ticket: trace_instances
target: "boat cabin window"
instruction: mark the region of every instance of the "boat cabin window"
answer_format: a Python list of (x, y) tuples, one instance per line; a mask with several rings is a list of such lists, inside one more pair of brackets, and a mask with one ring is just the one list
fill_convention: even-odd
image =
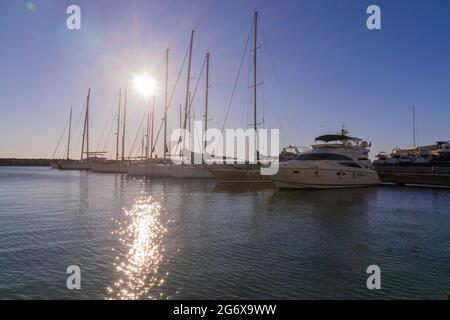
[(308, 153), (306, 154), (301, 154), (296, 157), (296, 160), (336, 160), (341, 161), (343, 160), (352, 161), (354, 160), (346, 156), (340, 154), (328, 153)]
[(358, 164), (354, 162), (347, 161), (345, 162), (340, 162), (339, 164), (350, 167), (359, 168), (360, 168), (362, 167)]

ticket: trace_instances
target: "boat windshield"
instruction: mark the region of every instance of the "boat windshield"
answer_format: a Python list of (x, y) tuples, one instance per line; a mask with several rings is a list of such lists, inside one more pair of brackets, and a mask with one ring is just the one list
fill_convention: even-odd
[(344, 160), (349, 161), (353, 161), (353, 159), (344, 155), (335, 153), (303, 153), (305, 154), (301, 154), (296, 157), (296, 160), (335, 160), (340, 161)]

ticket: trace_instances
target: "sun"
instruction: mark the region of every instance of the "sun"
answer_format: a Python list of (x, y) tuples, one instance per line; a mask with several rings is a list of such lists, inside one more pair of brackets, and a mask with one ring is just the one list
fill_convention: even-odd
[(146, 74), (142, 74), (140, 75), (135, 75), (133, 79), (135, 89), (138, 92), (142, 95), (146, 97), (147, 97), (154, 94), (157, 90), (157, 84), (154, 78)]

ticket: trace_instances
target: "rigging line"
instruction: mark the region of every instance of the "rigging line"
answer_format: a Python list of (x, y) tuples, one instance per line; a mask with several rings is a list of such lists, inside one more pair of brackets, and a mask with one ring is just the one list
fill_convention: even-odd
[(140, 135), (144, 120), (146, 119), (147, 111), (145, 111), (143, 116), (136, 134), (132, 145), (130, 149), (130, 151), (128, 155), (128, 158), (131, 158), (131, 155), (134, 151), (135, 144), (139, 135)]
[(246, 43), (243, 54), (241, 60), (239, 68), (235, 81), (231, 97), (228, 106), (226, 114), (222, 128), (222, 132), (223, 132), (228, 118), (235, 92), (239, 78), (242, 67), (244, 61), (248, 46), (250, 38), (254, 23), (254, 20), (253, 20), (250, 28)]
[[(275, 66), (274, 59), (265, 33), (262, 24), (260, 24), (261, 33), (264, 41), (272, 68), (273, 68), (274, 76), (279, 83), (281, 83), (277, 70)], [(294, 119), (295, 114), (292, 109), (283, 86), (281, 85), (279, 86), (283, 89), (280, 89), (280, 95), (282, 96), (283, 102), (287, 110), (290, 114), (291, 115), (291, 119)], [(293, 131), (294, 133), (296, 130), (303, 145), (303, 139), (299, 127), (290, 122), (291, 127), (295, 129)]]
[[(73, 138), (75, 134), (79, 134), (78, 136), (78, 139), (76, 140), (74, 145), (79, 145), (82, 134), (80, 134), (77, 132), (79, 126), (81, 122), (81, 120), (85, 114), (86, 104), (86, 102), (85, 102), (80, 114), (79, 115), (79, 116), (73, 130), (72, 129), (71, 137), (71, 141), (73, 141)], [(76, 148), (71, 148), (71, 153), (72, 155), (75, 149)]]
[[(272, 82), (270, 82), (270, 87), (268, 84), (267, 88), (272, 90), (273, 96), (273, 98), (270, 94), (266, 95), (263, 91), (263, 98), (267, 107), (273, 110), (272, 112), (277, 116), (275, 117), (271, 117), (276, 121), (274, 121), (278, 126), (279, 130), (281, 134), (281, 138), (283, 141), (287, 141), (288, 139), (286, 132), (286, 131), (282, 125), (281, 125), (283, 122), (280, 111), (276, 104), (272, 99), (274, 98), (276, 102), (277, 94), (276, 96), (276, 91)], [(272, 125), (271, 121), (268, 125)]]
[(168, 103), (167, 107), (170, 106), (171, 102), (178, 84), (183, 69), (189, 52), (189, 47), (188, 47), (180, 69), (178, 75), (173, 89), (169, 100)]
[(69, 121), (69, 119), (67, 119), (63, 130), (61, 134), (55, 149), (52, 155), (51, 159), (53, 159), (59, 147), (60, 143), (67, 128)]
[[(194, 103), (195, 95), (197, 92), (198, 84), (199, 84), (203, 74), (203, 70), (206, 64), (206, 56), (205, 59), (203, 61), (202, 68), (200, 69), (200, 73), (198, 77), (197, 84), (195, 85), (194, 94), (192, 95), (192, 99), (189, 108), (189, 113), (191, 112), (191, 108), (193, 103)], [(200, 148), (198, 149), (202, 150), (203, 146), (202, 140), (203, 136), (203, 132), (202, 135), (202, 137), (199, 137), (199, 133), (197, 130), (196, 134), (197, 138), (197, 142), (201, 141), (200, 142)], [(194, 124), (195, 122), (195, 111), (196, 110), (192, 109), (192, 115), (194, 119)], [(194, 151), (195, 149), (195, 143), (193, 143)], [(208, 121), (208, 119), (205, 119), (205, 121)]]
[(107, 119), (104, 126), (101, 134), (97, 144), (96, 149), (99, 150), (100, 146), (102, 143), (105, 132), (108, 124), (110, 120), (113, 109), (115, 110), (117, 108), (113, 107), (115, 108), (110, 108)]
[(80, 123), (82, 117), (85, 113), (85, 111), (86, 103), (85, 103), (78, 117), (74, 127), (71, 133), (71, 141), (76, 131), (77, 130)]
[[(115, 121), (112, 121), (111, 124), (110, 128), (107, 135), (106, 136), (105, 143), (102, 150), (99, 151), (107, 151), (106, 149), (110, 139), (113, 129), (115, 126), (116, 125)], [(115, 120), (117, 113), (118, 112), (115, 112), (113, 120), (114, 118)]]
[[(265, 95), (267, 90), (263, 89), (265, 90), (259, 90), (260, 94), (262, 98), (262, 112), (257, 113), (260, 114), (262, 113), (262, 118), (261, 122), (263, 126), (263, 128), (266, 127), (265, 118), (265, 114), (266, 104)], [(263, 84), (265, 83), (265, 79), (264, 68), (262, 67), (260, 69), (259, 67), (260, 73), (260, 83)], [(261, 53), (260, 55), (258, 55), (259, 62), (258, 63), (260, 66), (264, 66), (264, 63), (263, 58)], [(257, 121), (258, 124), (258, 119), (256, 119)]]
[[(273, 97), (272, 95), (264, 95), (265, 101), (267, 105), (267, 107), (273, 109), (275, 114), (276, 114), (277, 118), (276, 118), (279, 130), (280, 130), (282, 140), (284, 141), (288, 141), (286, 130), (285, 131), (284, 126), (281, 125), (283, 122), (279, 108), (276, 103), (277, 99), (277, 98), (281, 98), (278, 93), (273, 82), (274, 81), (269, 81), (270, 83), (271, 84), (266, 87), (268, 88), (267, 92), (273, 93)], [(290, 131), (294, 133), (294, 130)], [(288, 124), (291, 125), (291, 123)], [(271, 91), (268, 90), (270, 89)], [(291, 128), (292, 130), (292, 125)]]
[[(73, 142), (75, 142), (73, 138), (75, 133), (77, 132), (78, 127), (81, 120), (81, 118), (84, 113), (84, 107), (83, 107), (80, 114), (79, 115), (76, 122), (72, 125), (71, 136), (70, 134), (71, 145), (78, 145), (79, 140), (75, 143)], [(73, 154), (74, 148), (72, 147), (70, 151), (69, 157)]]
[(242, 73), (246, 72), (246, 77), (242, 78), (241, 82), (246, 89), (236, 95), (235, 100), (241, 105), (245, 107), (240, 109), (240, 114), (238, 119), (240, 119), (235, 122), (238, 123), (241, 128), (248, 128), (250, 124), (249, 118), (250, 108), (247, 107), (251, 104), (251, 99), (250, 90), (247, 89), (251, 87), (251, 77), (252, 73), (251, 68), (246, 66), (251, 66), (252, 57), (248, 54), (248, 61)]
[(193, 103), (193, 102), (195, 98), (199, 83), (201, 79), (206, 61), (206, 59), (205, 57), (199, 74), (199, 76), (196, 85), (194, 89), (194, 92), (191, 99), (189, 103), (188, 116), (189, 117), (190, 115)]
[(154, 142), (152, 146), (152, 152), (154, 152), (155, 151), (156, 143), (160, 134), (160, 133), (162, 129), (162, 127), (163, 121), (159, 128), (157, 132), (157, 134), (155, 138)]
[[(170, 105), (179, 81), (180, 77), (186, 61), (189, 51), (189, 47), (188, 47), (180, 69), (176, 80), (175, 85), (173, 89), (167, 106), (164, 107), (167, 108), (170, 106)], [(155, 149), (156, 144), (165, 120), (164, 117), (162, 120), (159, 128), (154, 142), (152, 146), (151, 147), (152, 149), (150, 150), (154, 151)], [(165, 142), (162, 144), (165, 145)], [(165, 148), (165, 146), (162, 147)]]
[[(283, 122), (281, 117), (279, 108), (277, 106), (276, 101), (278, 96), (273, 81), (266, 81), (266, 72), (265, 68), (261, 68), (261, 82), (265, 84), (265, 90), (261, 90), (262, 102), (263, 117), (262, 121), (266, 129), (271, 126), (278, 125), (282, 140), (286, 141), (287, 136), (283, 126), (281, 125)], [(269, 119), (266, 124), (265, 120), (266, 108), (268, 111), (273, 116), (268, 118)], [(259, 56), (262, 61), (265, 57), (261, 54)], [(261, 61), (260, 65), (266, 66), (266, 64)], [(275, 121), (271, 121), (272, 118)]]
[(247, 82), (245, 83), (245, 87), (247, 88), (242, 95), (241, 100), (242, 98), (242, 105), (247, 106), (246, 108), (242, 108), (242, 112), (245, 116), (245, 120), (243, 115), (242, 118), (245, 122), (242, 123), (242, 128), (247, 128), (251, 125), (250, 120), (250, 114), (252, 110), (247, 107), (252, 105), (252, 96), (250, 92), (249, 88), (251, 88), (252, 78), (252, 56), (248, 54), (247, 73)]
[[(272, 90), (273, 96), (273, 97), (270, 95), (266, 95), (264, 91), (263, 94), (263, 99), (265, 99), (264, 105), (265, 104), (266, 104), (268, 109), (269, 108), (275, 111), (271, 111), (277, 116), (275, 117), (271, 117), (275, 120), (274, 123), (278, 124), (279, 131), (281, 135), (281, 140), (284, 141), (289, 142), (293, 142), (289, 144), (292, 144), (296, 142), (294, 141), (290, 141), (288, 140), (293, 138), (292, 137), (288, 137), (286, 130), (285, 131), (283, 124), (282, 126), (283, 120), (281, 114), (281, 113), (275, 102), (276, 100), (277, 94), (276, 96), (276, 91), (272, 82), (270, 82), (271, 85), (266, 87)], [(275, 101), (273, 99), (274, 97)], [(271, 125), (271, 123), (268, 124)]]
[[(197, 143), (196, 145), (195, 143), (195, 139), (194, 142), (192, 144), (194, 149), (193, 151), (197, 150), (196, 149), (196, 146), (197, 144), (198, 150), (203, 150), (203, 143), (202, 138), (203, 140), (203, 133), (201, 129), (200, 132), (201, 130), (200, 134), (199, 132), (194, 129), (194, 133), (196, 131), (196, 139)], [(194, 122), (195, 124), (195, 112), (193, 115)], [(200, 144), (199, 146), (198, 144), (199, 142)]]
[[(216, 96), (220, 97), (217, 100), (224, 101), (226, 100), (224, 90), (220, 86), (216, 86), (214, 91)], [(210, 113), (215, 114), (208, 120), (214, 120), (214, 121), (216, 124), (217, 127), (219, 122), (218, 120), (219, 116), (219, 109), (218, 111), (215, 107), (215, 105), (210, 106), (215, 109), (214, 110), (214, 111)], [(219, 83), (215, 81), (214, 75), (215, 74), (210, 72), (210, 83)], [(212, 109), (209, 107), (210, 111)]]
[[(188, 110), (187, 115), (184, 120), (183, 129), (186, 129), (186, 126), (187, 118), (190, 118), (191, 114), (191, 109), (193, 104), (194, 98), (195, 98), (199, 83), (201, 79), (206, 62), (206, 56), (203, 61), (203, 62), (199, 75), (196, 85), (194, 89), (194, 92), (190, 101), (189, 102), (189, 106)], [(178, 149), (178, 146), (181, 142), (182, 138), (181, 135), (176, 145), (175, 154)]]

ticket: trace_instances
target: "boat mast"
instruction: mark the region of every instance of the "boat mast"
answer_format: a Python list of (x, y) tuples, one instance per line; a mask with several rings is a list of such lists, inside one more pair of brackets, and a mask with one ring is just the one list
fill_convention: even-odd
[(86, 157), (87, 163), (89, 160), (89, 109), (90, 91), (90, 87), (88, 90), (87, 102), (86, 113)]
[(151, 140), (150, 149), (151, 147), (150, 154), (150, 159), (154, 158), (153, 157), (153, 153), (154, 147), (153, 148), (154, 138), (154, 116), (155, 102), (155, 98), (153, 95), (152, 117), (151, 115)]
[(83, 127), (82, 142), (81, 150), (80, 161), (83, 160), (84, 156), (84, 148), (85, 140), (86, 124), (86, 113), (85, 116)]
[(254, 35), (253, 44), (253, 106), (254, 120), (255, 142), (257, 161), (259, 164), (259, 153), (257, 143), (257, 30), (258, 12), (254, 12), (254, 32), (253, 37)]
[(86, 140), (87, 152), (87, 159), (88, 157), (89, 150), (88, 143), (88, 139), (85, 138), (88, 137), (88, 117), (89, 103), (90, 89), (89, 87), (87, 98), (85, 116), (83, 130), (82, 140), (81, 155), (80, 160), (83, 160), (84, 158), (84, 150), (85, 142)]
[(67, 150), (67, 154), (66, 157), (68, 161), (70, 158), (70, 147), (71, 131), (72, 115), (72, 106), (70, 109), (69, 123), (68, 138)]
[(118, 109), (117, 124), (116, 141), (116, 160), (119, 160), (119, 143), (120, 125), (120, 118), (121, 100), (121, 88), (119, 88), (119, 100)]
[[(141, 158), (144, 158), (145, 146), (145, 130), (146, 129), (142, 128), (142, 132), (141, 149)], [(147, 117), (148, 119), (148, 114)]]
[(180, 120), (180, 124), (179, 126), (181, 130), (182, 126), (182, 104), (180, 104), (179, 109), (179, 116)]
[(165, 80), (165, 98), (164, 119), (164, 144), (163, 157), (164, 161), (166, 159), (167, 145), (167, 119), (168, 99), (168, 78), (169, 58), (169, 49), (166, 49), (166, 59)]
[[(180, 129), (184, 128), (183, 127), (182, 120), (183, 120), (182, 115), (182, 104), (180, 104), (179, 109), (180, 125)], [(180, 147), (179, 155), (181, 159), (182, 153), (182, 148)], [(181, 141), (182, 137), (182, 135), (180, 135), (179, 139), (179, 143)]]
[[(191, 70), (192, 56), (193, 42), (195, 30), (191, 30), (191, 35), (189, 47), (188, 70), (187, 75), (186, 93), (185, 108), (185, 121), (188, 120), (189, 122), (189, 127), (190, 125), (190, 86)], [(190, 146), (191, 145), (191, 141), (190, 140), (189, 145)], [(192, 158), (191, 161), (193, 160)]]
[(202, 153), (202, 161), (203, 165), (205, 163), (204, 154), (205, 153), (207, 144), (206, 139), (207, 126), (208, 118), (208, 103), (209, 83), (209, 60), (210, 54), (206, 52), (206, 66), (205, 95), (205, 110), (204, 119), (205, 123), (204, 128), (204, 149)]
[(415, 107), (414, 104), (412, 108), (413, 114), (413, 143), (415, 149), (416, 147), (416, 135), (415, 130), (416, 132), (415, 125)]
[[(189, 110), (187, 114), (188, 118), (188, 132), (191, 132), (191, 106), (192, 108), (191, 101), (191, 94), (190, 90), (188, 94), (189, 106)], [(192, 146), (193, 141), (192, 140), (193, 136), (189, 135), (189, 146), (190, 154), (191, 164), (193, 164), (194, 158), (194, 152)]]
[(123, 163), (125, 159), (125, 137), (126, 119), (126, 115), (127, 97), (127, 88), (125, 88), (124, 102), (123, 119), (123, 123), (122, 142), (122, 152), (121, 159)]
[(149, 156), (149, 152), (150, 134), (150, 107), (148, 107), (147, 116), (147, 120), (146, 137), (145, 155), (145, 159), (148, 160)]

